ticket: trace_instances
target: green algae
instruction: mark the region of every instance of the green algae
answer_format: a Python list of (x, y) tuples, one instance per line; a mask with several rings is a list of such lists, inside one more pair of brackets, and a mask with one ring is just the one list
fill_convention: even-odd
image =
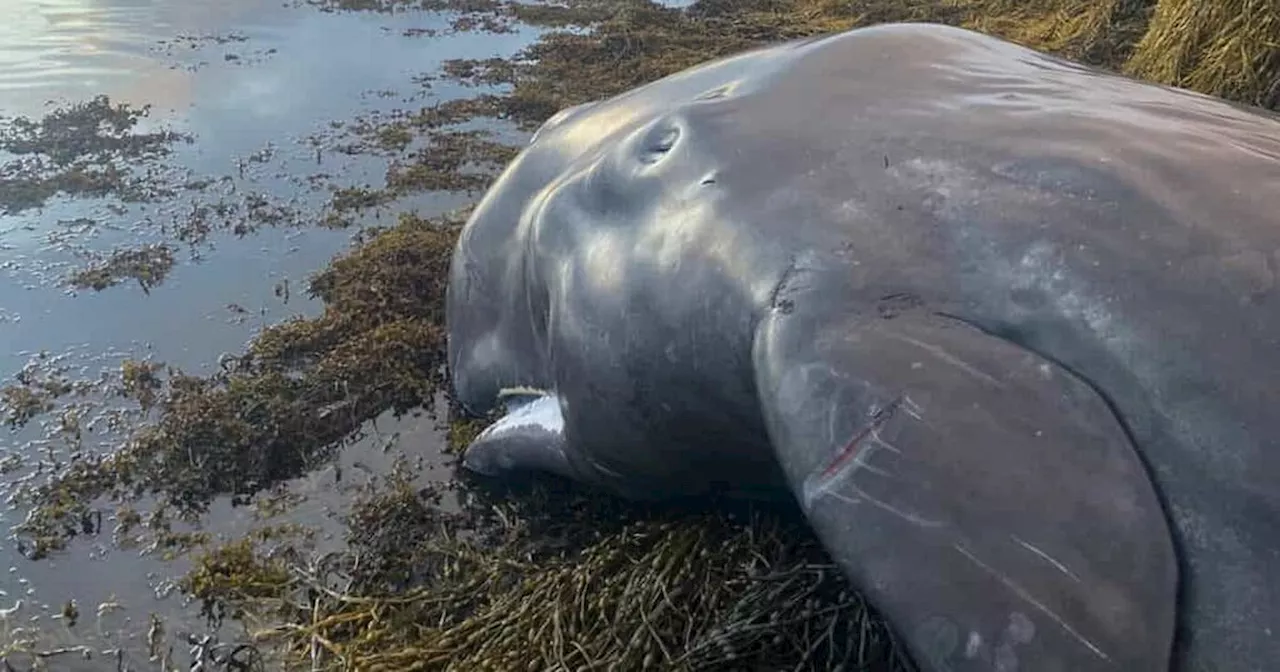
[(181, 586), (184, 591), (200, 600), (202, 615), (214, 622), (222, 622), (226, 617), (242, 618), (244, 614), (236, 611), (230, 605), (267, 599), (282, 592), (292, 579), (282, 559), (261, 554), (254, 539), (246, 537), (209, 549), (200, 555), (194, 569), (183, 577)]

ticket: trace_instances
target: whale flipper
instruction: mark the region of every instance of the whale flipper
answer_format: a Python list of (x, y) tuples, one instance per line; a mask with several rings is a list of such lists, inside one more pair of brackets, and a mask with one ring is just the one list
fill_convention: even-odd
[(561, 411), (559, 397), (553, 394), (535, 394), (509, 398), (506, 405), (507, 413), (487, 427), (469, 444), (464, 453), (462, 463), (469, 470), (487, 476), (525, 472), (548, 472), (568, 478), (574, 477), (565, 449), (564, 419)]
[(1168, 523), (1151, 482), (1123, 427), (1093, 388), (1063, 368), (1009, 342), (952, 319), (920, 312), (883, 319), (849, 318), (850, 311), (819, 311), (788, 304), (786, 310), (774, 309), (759, 328), (754, 355), (758, 387), (771, 438), (792, 487), (827, 550), (890, 623), (924, 670), (1168, 670), (1173, 636), (1178, 571)]

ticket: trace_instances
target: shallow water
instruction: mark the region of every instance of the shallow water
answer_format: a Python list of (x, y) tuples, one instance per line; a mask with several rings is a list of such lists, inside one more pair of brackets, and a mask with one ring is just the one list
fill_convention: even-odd
[[(161, 203), (123, 204), (113, 199), (54, 199), (43, 208), (0, 218), (0, 385), (46, 351), (75, 378), (95, 379), (127, 358), (160, 360), (192, 374), (212, 370), (223, 352), (238, 352), (257, 329), (293, 315), (314, 313), (320, 306), (304, 297), (306, 278), (349, 244), (352, 232), (311, 227), (329, 194), (307, 178), (327, 173), (337, 185), (382, 184), (385, 159), (320, 150), (307, 138), (358, 115), (421, 104), (422, 89), (411, 78), (434, 71), (444, 58), (480, 58), (510, 54), (533, 38), (531, 29), (510, 34), (465, 33), (415, 37), (405, 31), (447, 28), (448, 17), (436, 14), (347, 14), (284, 6), (277, 0), (2, 0), (5, 19), (0, 22), (0, 117), (41, 117), (55, 103), (76, 102), (106, 93), (115, 102), (154, 106), (145, 127), (169, 127), (194, 136), (159, 164), (163, 174), (222, 180), (206, 191), (185, 191)], [(0, 627), (0, 646), (7, 628), (46, 622), (65, 600), (76, 598), (82, 617), (73, 635), (54, 625), (71, 643), (87, 641), (99, 652), (120, 639), (115, 627), (144, 628), (152, 610), (174, 619), (185, 613), (174, 599), (156, 601), (180, 567), (110, 547), (107, 538), (80, 541), (69, 551), (42, 562), (27, 561), (7, 538), (0, 544), (0, 608), (22, 597), (25, 607)], [(177, 263), (166, 280), (148, 292), (129, 282), (101, 291), (70, 289), (65, 278), (91, 255), (168, 239), (163, 227), (182, 222), (194, 204), (253, 192), (294, 211), (295, 225), (267, 227), (242, 238), (217, 232), (199, 246), (178, 248)], [(377, 435), (343, 457), (347, 473), (362, 474), (355, 461), (379, 471), (395, 451), (376, 449), (397, 433), (406, 454), (432, 456), (442, 439), (426, 416), (396, 422), (381, 418)], [(35, 423), (22, 432), (0, 435), (0, 457), (35, 458), (41, 428)], [(463, 204), (462, 196), (426, 195), (406, 202), (425, 215)], [(220, 506), (214, 517), (236, 528), (247, 522), (249, 513)], [(96, 624), (95, 606), (111, 597), (126, 607)], [(305, 480), (304, 489), (324, 490), (335, 478), (330, 469)], [(430, 95), (444, 99), (463, 91), (437, 81)], [(0, 525), (11, 528), (22, 512), (0, 510)], [(320, 521), (327, 505), (321, 504), (300, 515)], [(285, 300), (274, 290), (285, 279), (293, 289)]]

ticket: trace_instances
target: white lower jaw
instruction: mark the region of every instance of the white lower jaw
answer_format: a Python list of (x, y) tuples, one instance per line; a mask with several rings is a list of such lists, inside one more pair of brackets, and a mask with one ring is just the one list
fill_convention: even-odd
[(573, 472), (567, 457), (564, 430), (565, 424), (558, 398), (555, 394), (533, 390), (522, 390), (499, 395), (506, 398), (506, 413), (482, 431), (464, 452), (463, 463), (469, 470), (488, 475), (498, 475), (505, 472), (541, 470), (572, 478)]
[[(536, 428), (558, 436), (563, 434), (564, 420), (559, 403), (559, 399), (554, 393), (532, 391), (505, 395), (507, 412), (481, 433), (480, 437), (488, 437), (514, 431), (519, 431), (523, 428)], [(526, 397), (517, 400), (512, 397)], [(500, 393), (499, 400), (505, 397)]]

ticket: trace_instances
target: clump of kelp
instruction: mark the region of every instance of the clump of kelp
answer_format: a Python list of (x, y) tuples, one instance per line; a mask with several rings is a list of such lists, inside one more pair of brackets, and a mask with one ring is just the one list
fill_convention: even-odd
[[(402, 469), (355, 503), (343, 552), (313, 559), (280, 540), (244, 539), (204, 550), (183, 585), (215, 620), (231, 615), (246, 625), (246, 643), (287, 669), (890, 669), (901, 664), (886, 633), (833, 567), (794, 512), (760, 509), (735, 514), (719, 506), (638, 507), (545, 480), (495, 493), (468, 483), (455, 484), (461, 507), (442, 506), (443, 488), (419, 488)], [(465, 121), (506, 120), (527, 131), (561, 108), (612, 95), (706, 60), (767, 43), (885, 21), (924, 20), (969, 26), (1087, 62), (1250, 102), (1264, 102), (1277, 80), (1275, 11), (1266, 2), (1150, 0), (738, 0), (703, 0), (681, 10), (638, 0), (572, 0), (554, 5), (480, 0), (441, 4), (417, 0), (314, 0), (333, 9), (448, 8), (467, 17), (590, 30), (552, 30), (514, 58), (449, 62), (442, 76), (504, 89), (357, 126), (350, 151), (378, 151), (394, 156), (385, 187), (335, 192), (336, 211), (385, 206), (415, 190), (479, 191), (514, 150), (481, 131), (455, 129)], [(74, 530), (93, 498), (151, 493), (167, 506), (196, 515), (218, 494), (250, 496), (323, 464), (360, 423), (386, 410), (425, 407), (444, 384), (441, 304), (447, 258), (464, 213), (429, 220), (410, 216), (370, 237), (313, 279), (310, 290), (326, 302), (324, 315), (270, 327), (214, 376), (197, 377), (131, 365), (128, 390), (155, 414), (123, 451), (101, 458), (82, 458), (33, 494), (34, 512), (20, 530), (48, 548)], [(462, 445), (480, 423), (452, 418), (451, 441)], [(44, 407), (43, 391), (16, 398), (21, 418)]]
[[(191, 136), (154, 125), (149, 106), (136, 107), (100, 96), (56, 107), (39, 118), (0, 118), (0, 216), (19, 215), (48, 204), (55, 197), (108, 199), (107, 208), (116, 216), (127, 212), (126, 204), (169, 199), (183, 193), (212, 191), (216, 200), (191, 202), (189, 210), (176, 210), (171, 220), (160, 223), (159, 230), (172, 241), (114, 250), (108, 254), (77, 252), (90, 263), (69, 275), (68, 282), (74, 288), (101, 290), (133, 280), (146, 292), (163, 282), (175, 264), (173, 243), (184, 243), (195, 251), (214, 231), (228, 231), (241, 237), (262, 228), (296, 224), (300, 218), (294, 207), (263, 194), (239, 189), (231, 176), (195, 178), (190, 171), (160, 160), (172, 155), (175, 143), (194, 141)], [(48, 236), (51, 243), (62, 245), (77, 235), (92, 233), (104, 223), (88, 216), (65, 221)], [(269, 149), (241, 160), (241, 179), (246, 164), (263, 162), (270, 158)]]
[(113, 195), (127, 201), (140, 201), (160, 195), (165, 190), (146, 175), (138, 175), (130, 168), (170, 153), (173, 142), (191, 140), (188, 136), (168, 130), (138, 132), (138, 125), (151, 114), (148, 107), (137, 108), (100, 96), (91, 100), (56, 109), (38, 120), (22, 117), (0, 120), (0, 152), (11, 156), (0, 168), (0, 214), (15, 214), (44, 205), (54, 195), (99, 197)]
[(153, 244), (134, 249), (125, 249), (113, 251), (110, 255), (93, 263), (89, 268), (81, 269), (73, 273), (69, 282), (74, 287), (92, 289), (99, 291), (128, 280), (135, 280), (145, 293), (165, 279), (175, 262), (173, 250), (170, 246), (162, 244)]

